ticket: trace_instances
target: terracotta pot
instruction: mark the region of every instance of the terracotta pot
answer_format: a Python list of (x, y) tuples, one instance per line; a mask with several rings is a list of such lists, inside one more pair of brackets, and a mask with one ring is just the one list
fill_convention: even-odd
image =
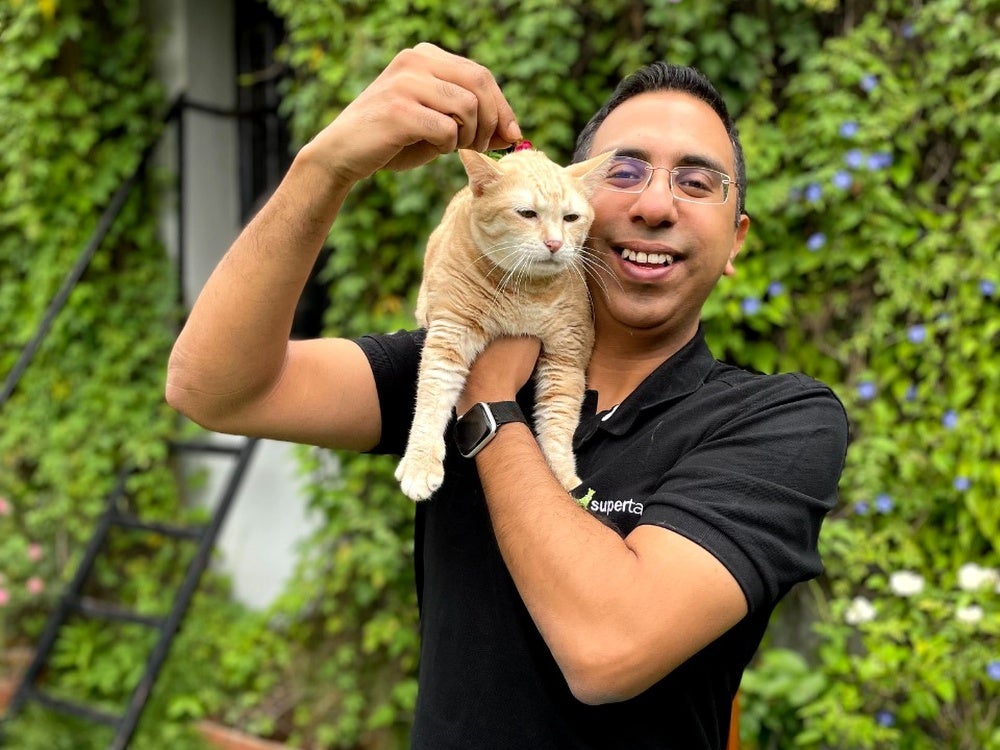
[(14, 679), (7, 677), (0, 677), (0, 717), (5, 713), (10, 703), (17, 688), (18, 682)]
[(4, 714), (19, 684), (21, 676), (30, 663), (34, 655), (34, 650), (26, 647), (19, 647), (9, 649), (0, 654), (0, 714)]
[(204, 720), (197, 724), (198, 731), (212, 747), (221, 750), (298, 750), (291, 746), (260, 739), (212, 721)]

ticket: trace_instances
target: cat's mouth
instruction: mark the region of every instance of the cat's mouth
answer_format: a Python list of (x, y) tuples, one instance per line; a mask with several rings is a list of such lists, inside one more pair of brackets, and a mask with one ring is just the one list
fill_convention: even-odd
[(623, 247), (621, 248), (615, 248), (623, 260), (640, 265), (661, 266), (670, 266), (678, 259), (673, 255), (668, 253), (658, 252), (648, 252), (638, 251)]

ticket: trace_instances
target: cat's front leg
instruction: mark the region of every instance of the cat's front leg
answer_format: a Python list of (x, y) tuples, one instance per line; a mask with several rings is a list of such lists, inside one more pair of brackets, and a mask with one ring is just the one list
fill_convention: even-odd
[(427, 500), (441, 486), (444, 477), (445, 433), (453, 411), (466, 381), (471, 363), (484, 346), (478, 337), (473, 337), (464, 327), (442, 323), (433, 325), (428, 332), (421, 358), (415, 412), (406, 450), (397, 468), (395, 475), (404, 493), (414, 501)]
[(573, 437), (577, 427), (585, 389), (585, 361), (575, 353), (543, 351), (536, 372), (535, 426), (539, 445), (554, 475), (568, 492), (581, 484), (576, 467), (576, 461), (573, 452)]

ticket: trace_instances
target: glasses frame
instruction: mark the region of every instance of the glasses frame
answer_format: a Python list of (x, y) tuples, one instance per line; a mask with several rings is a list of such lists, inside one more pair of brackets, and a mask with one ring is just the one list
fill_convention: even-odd
[[(711, 168), (693, 165), (681, 165), (673, 168), (665, 167), (656, 167), (644, 160), (633, 156), (615, 156), (610, 159), (610, 163), (627, 161), (644, 165), (647, 180), (640, 187), (629, 189), (621, 188), (602, 182), (601, 187), (611, 191), (630, 194), (641, 194), (648, 188), (652, 181), (654, 173), (659, 170), (667, 172), (669, 189), (674, 199), (685, 202), (706, 205), (722, 205), (727, 203), (731, 187), (736, 187), (734, 181), (728, 174)], [(710, 172), (721, 177), (723, 196), (722, 201), (698, 199), (676, 193), (684, 191), (675, 188), (674, 179), (680, 171), (688, 169), (694, 169), (705, 172)]]

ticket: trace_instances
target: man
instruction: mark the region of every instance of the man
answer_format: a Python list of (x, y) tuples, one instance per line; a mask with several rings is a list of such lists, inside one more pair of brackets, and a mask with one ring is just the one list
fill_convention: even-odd
[[(596, 214), (589, 243), (602, 262), (591, 280), (597, 341), (587, 373), (588, 393), (575, 443), (583, 485), (570, 497), (554, 479), (516, 405), (529, 414), (537, 342), (528, 338), (496, 341), (475, 362), (459, 404), (458, 444), (450, 443), (444, 486), (417, 510), (417, 560), (422, 636), (418, 706), (411, 740), (414, 748), (723, 748), (732, 698), (777, 601), (795, 584), (821, 572), (816, 546), (821, 520), (834, 503), (848, 435), (843, 408), (827, 387), (800, 375), (759, 376), (715, 362), (704, 343), (699, 322), (702, 305), (720, 276), (731, 274), (750, 222), (743, 210), (745, 175), (737, 133), (716, 90), (693, 70), (658, 64), (627, 80), (580, 136), (577, 159), (615, 149), (615, 170), (593, 199)], [(381, 168), (411, 168), (457, 148), (505, 148), (521, 138), (513, 113), (488, 70), (425, 43), (400, 54), (364, 92), (299, 153), (278, 190), (230, 249), (199, 298), (171, 356), (167, 393), (170, 404), (211, 429), (344, 448), (402, 453), (410, 425), (422, 335), (418, 332), (349, 340), (288, 341), (295, 302), (350, 186)], [(491, 431), (486, 410), (508, 417)]]

